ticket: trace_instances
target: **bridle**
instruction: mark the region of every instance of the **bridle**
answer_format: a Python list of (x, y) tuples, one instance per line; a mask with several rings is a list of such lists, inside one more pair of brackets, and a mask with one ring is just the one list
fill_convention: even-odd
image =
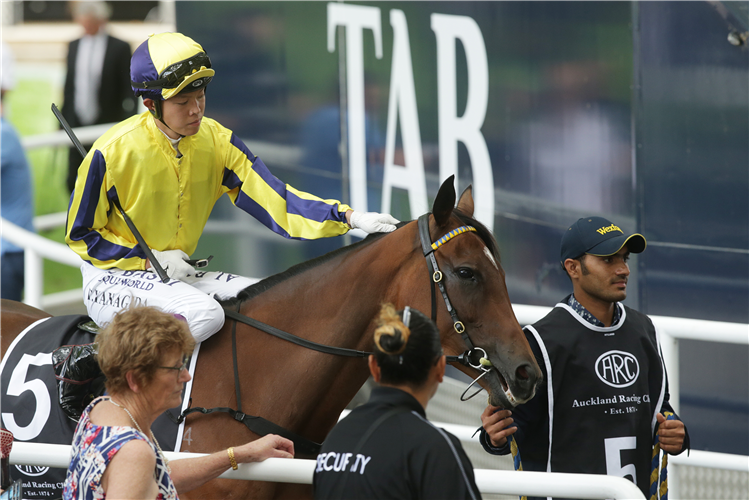
[(473, 368), (481, 372), (466, 389), (461, 396), (461, 400), (465, 401), (475, 396), (481, 389), (466, 397), (465, 396), (472, 386), (490, 371), (491, 363), (485, 350), (474, 345), (467, 332), (464, 324), (459, 318), (449, 299), (443, 280), (443, 274), (440, 270), (434, 253), (452, 238), (467, 232), (477, 232), (476, 228), (472, 226), (462, 226), (452, 230), (432, 243), (429, 231), (429, 212), (418, 218), (418, 228), (421, 247), (426, 260), (430, 276), (431, 288), (431, 319), (436, 323), (437, 306), (436, 287), (438, 287), (445, 303), (447, 310), (451, 317), (455, 331), (460, 334), (467, 348), (460, 356), (446, 356), (448, 363), (460, 363)]

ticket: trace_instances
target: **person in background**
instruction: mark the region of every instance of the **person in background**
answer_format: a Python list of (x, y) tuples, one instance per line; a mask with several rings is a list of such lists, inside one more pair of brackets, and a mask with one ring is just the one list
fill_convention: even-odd
[(472, 464), (456, 437), (430, 423), (426, 417), (426, 406), (443, 380), (446, 363), (436, 325), (419, 311), (407, 307), (398, 313), (390, 303), (382, 307), (374, 337), (375, 353), (368, 358), (370, 372), (378, 386), (373, 390), (369, 402), (353, 410), (333, 428), (323, 443), (314, 474), (314, 495), (316, 499), (480, 499), (481, 495), (475, 483)]
[[(186, 260), (194, 252), (211, 211), (220, 197), (227, 193), (233, 203), (276, 233), (293, 239), (315, 239), (343, 234), (355, 227), (369, 233), (394, 231), (397, 220), (386, 214), (356, 211), (336, 200), (322, 199), (289, 186), (276, 178), (233, 132), (205, 115), (206, 88), (215, 75), (209, 56), (197, 42), (180, 33), (153, 34), (135, 50), (131, 64), (131, 85), (148, 110), (116, 125), (99, 138), (82, 163), (69, 208), (65, 241), (85, 261), (82, 266), (84, 299), (89, 315), (98, 325), (106, 324), (118, 310), (132, 302), (155, 306), (186, 318), (192, 334), (201, 342), (221, 329), (226, 315), (218, 300), (231, 299), (255, 281), (225, 272), (197, 272)], [(113, 205), (117, 199), (170, 279), (165, 284), (153, 273), (153, 265)]]
[[(108, 4), (102, 1), (72, 1), (73, 18), (84, 29), (84, 36), (69, 43), (66, 67), (62, 113), (71, 127), (76, 127), (118, 122), (134, 114), (137, 103), (129, 84), (129, 72), (131, 52), (130, 45), (126, 42), (108, 34), (106, 27), (111, 10)], [(74, 188), (78, 169), (83, 159), (76, 148), (69, 148), (69, 165), (67, 186), (70, 193)]]
[[(33, 222), (34, 210), (32, 178), (29, 163), (17, 132), (5, 116), (5, 94), (15, 86), (14, 61), (12, 53), (5, 43), (2, 43), (2, 74), (0, 78), (0, 122), (1, 126), (0, 147), (0, 217), (28, 231), (34, 231)], [(21, 301), (24, 285), (24, 249), (3, 239), (0, 243), (0, 298)]]
[(561, 263), (572, 283), (573, 291), (538, 322), (525, 328), (526, 336), (543, 373), (544, 383), (531, 401), (511, 411), (489, 405), (482, 415), (481, 444), (490, 454), (505, 455), (512, 451), (507, 437), (513, 435), (522, 461), (523, 470), (614, 475), (629, 478), (650, 498), (651, 478), (651, 461), (655, 438), (664, 452), (677, 455), (689, 447), (689, 436), (684, 425), (670, 405), (666, 372), (661, 353), (657, 328), (647, 316), (621, 304), (627, 295), (627, 284), (630, 273), (628, 262), (630, 254), (644, 252), (647, 240), (640, 234), (626, 235), (620, 227), (601, 217), (586, 217), (578, 220), (564, 233), (561, 244)]
[(239, 463), (258, 462), (270, 457), (294, 458), (293, 442), (276, 435), (268, 435), (255, 441), (200, 457), (167, 461), (150, 428), (156, 418), (166, 410), (180, 404), (183, 387), (190, 380), (187, 365), (195, 343), (184, 321), (151, 307), (134, 307), (120, 312), (96, 338), (99, 345), (98, 361), (105, 376), (108, 395), (92, 401), (79, 420), (73, 440), (72, 457), (64, 483), (63, 496), (64, 500), (101, 498), (174, 499), (180, 494), (199, 487)]

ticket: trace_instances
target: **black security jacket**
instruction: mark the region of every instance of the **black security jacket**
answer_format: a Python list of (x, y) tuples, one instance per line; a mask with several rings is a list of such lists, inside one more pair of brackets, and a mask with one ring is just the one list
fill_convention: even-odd
[[(337, 424), (325, 440), (318, 458), (314, 476), (315, 499), (481, 499), (480, 494), (475, 484), (472, 466), (458, 439), (445, 431), (434, 426), (426, 419), (424, 408), (409, 394), (396, 388), (378, 387), (373, 391), (368, 403), (355, 409)], [(363, 443), (362, 438), (379, 419), (379, 424)], [(392, 411), (384, 421), (379, 418)]]

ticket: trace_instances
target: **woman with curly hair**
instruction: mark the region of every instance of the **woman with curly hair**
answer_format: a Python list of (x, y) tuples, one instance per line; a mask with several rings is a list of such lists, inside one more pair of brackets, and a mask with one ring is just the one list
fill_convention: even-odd
[(130, 498), (135, 499), (176, 499), (177, 495), (200, 486), (240, 463), (264, 461), (268, 457), (293, 458), (293, 442), (279, 436), (269, 435), (255, 441), (202, 457), (168, 461), (150, 429), (156, 418), (166, 410), (179, 405), (184, 384), (191, 379), (187, 367), (195, 342), (185, 321), (151, 307), (135, 307), (119, 312), (96, 339), (99, 345), (98, 362), (106, 378), (107, 396), (96, 399), (85, 409), (77, 426), (73, 441), (73, 454), (62, 493), (64, 499)]

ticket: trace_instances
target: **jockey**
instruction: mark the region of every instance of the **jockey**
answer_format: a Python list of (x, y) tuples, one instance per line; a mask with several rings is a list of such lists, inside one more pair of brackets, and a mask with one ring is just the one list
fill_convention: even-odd
[[(81, 164), (69, 207), (65, 242), (86, 262), (81, 266), (85, 302), (89, 315), (99, 326), (108, 323), (119, 310), (134, 302), (184, 316), (196, 341), (204, 341), (224, 325), (224, 312), (217, 300), (231, 298), (255, 281), (223, 272), (198, 272), (186, 261), (194, 251), (215, 202), (226, 192), (234, 204), (280, 235), (295, 239), (315, 239), (343, 234), (355, 227), (369, 233), (394, 231), (397, 220), (386, 214), (355, 211), (339, 201), (321, 199), (280, 182), (231, 130), (205, 116), (206, 88), (215, 74), (208, 56), (199, 43), (177, 32), (152, 35), (135, 50), (131, 60), (131, 84), (136, 96), (141, 96), (148, 111), (118, 123), (97, 140)], [(113, 207), (117, 199), (169, 277), (169, 282), (162, 283), (118, 210)]]

